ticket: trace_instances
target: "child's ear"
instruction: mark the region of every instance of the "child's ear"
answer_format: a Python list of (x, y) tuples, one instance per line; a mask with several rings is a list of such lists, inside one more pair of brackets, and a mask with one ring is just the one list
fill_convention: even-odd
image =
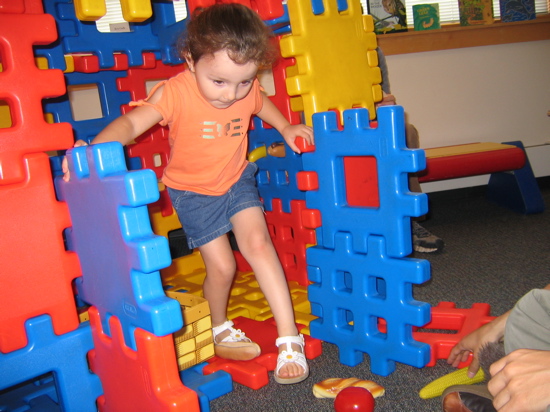
[(183, 56), (185, 60), (190, 71), (193, 72), (195, 71), (194, 66), (194, 62), (189, 52), (183, 54)]

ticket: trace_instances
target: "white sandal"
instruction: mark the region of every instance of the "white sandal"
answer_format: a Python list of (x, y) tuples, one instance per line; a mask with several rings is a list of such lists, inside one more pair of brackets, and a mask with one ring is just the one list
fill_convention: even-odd
[[(306, 379), (310, 373), (304, 352), (304, 339), (302, 333), (297, 336), (292, 336), (280, 337), (276, 339), (276, 346), (278, 347), (286, 343), (286, 349), (280, 352), (277, 359), (277, 364), (274, 376), (275, 381), (281, 384), (292, 384), (300, 382)], [(302, 367), (304, 371), (300, 376), (286, 378), (278, 376), (280, 370), (286, 363), (295, 363)], [(291, 344), (298, 344), (301, 348), (301, 352), (293, 351)]]
[[(239, 329), (233, 328), (234, 323), (230, 320), (228, 320), (220, 325), (212, 328), (214, 340), (214, 346), (215, 354), (221, 358), (233, 360), (250, 360), (255, 358), (260, 355), (261, 349), (259, 345), (253, 342)], [(230, 334), (224, 338), (218, 343), (216, 339), (218, 335), (226, 330), (230, 330)]]

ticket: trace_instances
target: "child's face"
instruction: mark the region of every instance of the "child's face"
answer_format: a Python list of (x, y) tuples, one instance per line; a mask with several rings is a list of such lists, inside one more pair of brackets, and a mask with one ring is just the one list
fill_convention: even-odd
[(225, 50), (221, 50), (211, 55), (207, 55), (200, 58), (197, 62), (187, 59), (189, 68), (194, 75), (199, 89), (204, 98), (214, 107), (222, 109), (227, 108), (237, 101), (242, 99), (247, 96), (251, 89), (259, 67), (253, 62), (249, 62), (241, 65), (232, 61)]

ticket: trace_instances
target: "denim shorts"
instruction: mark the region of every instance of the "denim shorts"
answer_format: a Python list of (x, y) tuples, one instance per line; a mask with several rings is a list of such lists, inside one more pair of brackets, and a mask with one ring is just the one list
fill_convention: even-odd
[(223, 235), (232, 229), (230, 218), (238, 212), (248, 208), (257, 206), (263, 208), (256, 185), (255, 174), (259, 167), (254, 163), (249, 163), (246, 167), (238, 181), (223, 195), (216, 196), (200, 194), (190, 191), (184, 191), (166, 187), (187, 238), (188, 246), (192, 249), (203, 245)]

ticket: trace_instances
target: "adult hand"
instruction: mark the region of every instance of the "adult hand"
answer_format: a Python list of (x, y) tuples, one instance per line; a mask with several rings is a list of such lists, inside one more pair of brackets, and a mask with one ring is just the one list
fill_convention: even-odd
[(396, 105), (396, 99), (394, 95), (392, 94), (388, 94), (384, 93), (383, 95), (383, 99), (379, 102), (378, 101), (375, 105), (376, 108), (383, 106), (394, 105)]
[(490, 370), (492, 377), (488, 384), (488, 388), (493, 397), (493, 404), (499, 412), (545, 412), (550, 404), (550, 351), (520, 349), (513, 352), (491, 365)]
[[(64, 174), (63, 176), (63, 180), (67, 182), (70, 180), (70, 172), (68, 166), (68, 162), (66, 156), (65, 156), (62, 161), (62, 170)], [(86, 142), (82, 140), (77, 140), (74, 145), (73, 147), (76, 147), (87, 146)]]

